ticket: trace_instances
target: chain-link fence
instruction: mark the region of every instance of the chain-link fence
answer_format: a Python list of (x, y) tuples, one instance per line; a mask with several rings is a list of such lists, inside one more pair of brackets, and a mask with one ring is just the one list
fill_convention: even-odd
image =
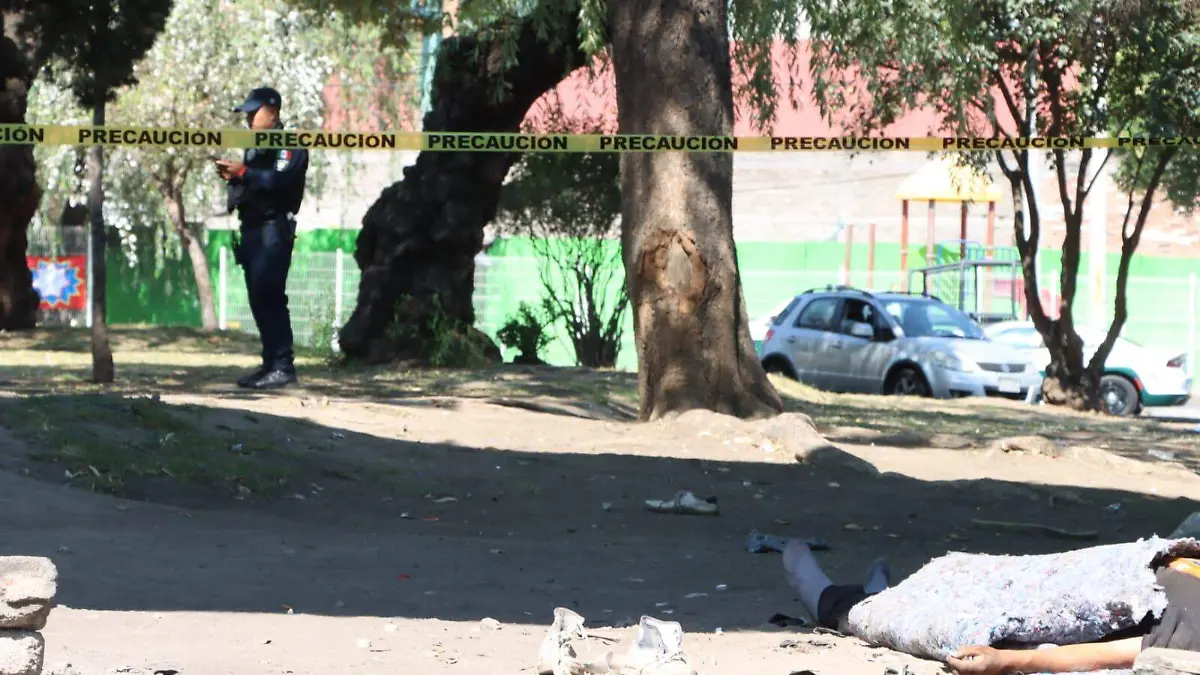
[[(353, 311), (359, 284), (359, 269), (350, 255), (342, 252), (298, 253), (293, 260), (288, 286), (293, 329), (298, 343), (315, 347), (336, 347), (336, 331)], [(1187, 353), (1192, 364), (1197, 362), (1197, 276), (1191, 275), (1180, 278), (1130, 277), (1127, 289), (1129, 315), (1123, 336), (1142, 345)], [(895, 271), (844, 270), (824, 271), (764, 269), (743, 269), (742, 280), (750, 320), (758, 319), (795, 293), (832, 284), (843, 284), (880, 291), (901, 289), (905, 276)], [(480, 330), (493, 336), (506, 317), (494, 308), (512, 308), (522, 301), (537, 305), (543, 293), (535, 272), (537, 259), (525, 257), (489, 257), (481, 254), (476, 260), (474, 301)], [(256, 334), (246, 295), (244, 280), (228, 249), (220, 252), (218, 306), (221, 327)], [(1080, 274), (1075, 313), (1077, 324), (1106, 326), (1111, 317), (1116, 276), (1109, 276), (1103, 297), (1094, 298), (1087, 274)], [(1058, 275), (1050, 273), (1041, 280), (1043, 302), (1050, 308), (1058, 303)], [(624, 339), (619, 367), (635, 367), (631, 325)], [(571, 350), (566, 344), (548, 349), (551, 362), (570, 358)], [(1012, 290), (996, 286), (994, 303), (1005, 304)], [(1092, 307), (1109, 307), (1101, 316), (1094, 315)]]

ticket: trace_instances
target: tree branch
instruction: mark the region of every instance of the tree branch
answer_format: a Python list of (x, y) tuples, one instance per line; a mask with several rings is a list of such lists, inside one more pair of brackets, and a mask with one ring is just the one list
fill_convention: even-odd
[(1085, 200), (1087, 196), (1091, 194), (1092, 189), (1100, 176), (1103, 172), (1109, 160), (1113, 154), (1113, 150), (1111, 148), (1106, 150), (1104, 156), (1096, 172), (1083, 192), (1083, 197)]
[[(1141, 235), (1153, 204), (1154, 195), (1161, 182), (1163, 174), (1176, 151), (1176, 147), (1169, 147), (1162, 150), (1141, 202), (1133, 233), (1126, 237), (1123, 225), (1122, 240), (1122, 248), (1117, 277), (1114, 307), (1114, 316), (1104, 339), (1092, 356), (1087, 366), (1088, 370), (1093, 373), (1099, 373), (1111, 352), (1112, 348), (1128, 317), (1127, 296), (1127, 287), (1130, 264), (1140, 240)], [(1130, 187), (1130, 205), (1132, 205), (1134, 187)]]

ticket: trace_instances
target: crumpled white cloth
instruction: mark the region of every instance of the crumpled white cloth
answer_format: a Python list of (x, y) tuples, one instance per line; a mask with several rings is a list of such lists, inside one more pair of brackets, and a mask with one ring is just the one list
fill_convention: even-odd
[[(1006, 641), (1033, 646), (1050, 643), (1061, 645), (1095, 641), (1111, 633), (1137, 625), (1149, 614), (1159, 618), (1167, 604), (1165, 593), (1157, 584), (1152, 565), (1165, 556), (1200, 557), (1200, 542), (1195, 539), (1168, 540), (1155, 537), (1135, 542), (1091, 547), (1057, 554), (1019, 556), (955, 553), (936, 558), (904, 581), (855, 605), (848, 615), (849, 632), (871, 643), (921, 657), (943, 661), (959, 647), (976, 644), (986, 645)], [(1125, 669), (1108, 673), (1130, 673)]]

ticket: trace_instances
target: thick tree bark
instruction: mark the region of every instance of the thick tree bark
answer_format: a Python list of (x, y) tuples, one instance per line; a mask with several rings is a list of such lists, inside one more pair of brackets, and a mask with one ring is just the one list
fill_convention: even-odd
[(163, 197), (169, 217), (175, 230), (182, 241), (191, 263), (201, 312), (201, 328), (206, 331), (218, 330), (218, 322), (215, 306), (215, 295), (208, 260), (198, 233), (194, 232), (187, 222), (183, 196), (175, 189), (159, 187)]
[[(27, 229), (38, 207), (41, 194), (35, 178), (36, 168), (32, 146), (0, 145), (0, 202), (5, 205), (0, 211), (0, 330), (26, 330), (35, 326), (39, 297), (33, 288), (32, 277), (27, 264)], [(27, 92), (33, 81), (35, 69), (31, 67), (28, 54), (13, 38), (18, 16), (3, 13), (0, 17), (0, 98), (0, 124), (20, 124), (25, 122)]]
[[(104, 194), (103, 185), (103, 145), (93, 145), (88, 149), (87, 164), (89, 183), (89, 207), (91, 234), (92, 278), (91, 298), (92, 310), (91, 343), (93, 366), (93, 383), (112, 383), (114, 379), (114, 367), (106, 320), (106, 236), (103, 209)], [(105, 124), (105, 96), (101, 93), (97, 96), (93, 114), (93, 125), (99, 127)]]
[(1073, 305), (1078, 289), (1078, 271), (1080, 266), (1085, 185), (1092, 153), (1091, 149), (1082, 151), (1073, 192), (1068, 186), (1065, 152), (1055, 151), (1055, 166), (1059, 193), (1064, 213), (1065, 234), (1062, 249), (1058, 315), (1052, 325), (1049, 334), (1043, 333), (1051, 359), (1047, 369), (1043, 392), (1046, 402), (1079, 410), (1096, 410), (1100, 409), (1099, 386), (1099, 372), (1088, 368), (1083, 359), (1083, 343), (1074, 324)]
[[(633, 316), (639, 364), (640, 418), (647, 421), (698, 407), (741, 417), (763, 417), (780, 413), (783, 405), (759, 363), (750, 334), (732, 233), (732, 187), (733, 159), (730, 153), (668, 153), (625, 153), (621, 160), (623, 256)], [(619, 129), (622, 134), (727, 135), (733, 126), (732, 82), (726, 4), (723, 0), (613, 0), (610, 24), (619, 113)]]
[[(404, 169), (404, 180), (387, 188), (365, 215), (354, 256), (362, 272), (355, 310), (339, 334), (339, 345), (347, 356), (375, 361), (425, 357), (432, 337), (425, 328), (438, 306), (463, 331), (475, 336), (496, 359), (500, 350), (473, 327), (474, 258), (482, 248), (484, 228), (495, 216), (501, 185), (516, 156), (510, 153), (429, 152), (420, 154), (415, 164)], [(532, 104), (587, 60), (575, 41), (559, 47), (540, 39), (533, 20), (512, 23), (517, 31), (517, 63), (509, 68), (503, 62), (501, 41), (466, 35), (445, 40), (439, 51), (433, 86), (433, 107), (424, 120), (424, 131), (516, 132)], [(566, 23), (562, 35), (576, 36), (578, 3), (571, 1), (553, 5)], [(497, 101), (496, 83), (499, 77), (510, 83), (505, 95)]]

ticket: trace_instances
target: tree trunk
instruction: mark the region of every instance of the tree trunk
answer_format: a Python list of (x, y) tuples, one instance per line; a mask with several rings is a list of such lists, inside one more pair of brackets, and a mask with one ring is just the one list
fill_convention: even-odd
[(1083, 188), (1092, 154), (1089, 149), (1082, 152), (1078, 168), (1074, 199), (1068, 186), (1065, 152), (1055, 150), (1055, 168), (1064, 217), (1065, 233), (1062, 248), (1060, 284), (1060, 302), (1057, 316), (1049, 333), (1043, 333), (1050, 356), (1043, 393), (1046, 402), (1079, 410), (1099, 410), (1099, 375), (1087, 368), (1083, 358), (1083, 342), (1074, 326), (1073, 305), (1078, 286), (1085, 195)]
[[(106, 236), (103, 209), (104, 194), (103, 187), (103, 145), (93, 145), (88, 149), (87, 166), (90, 186), (89, 195), (89, 209), (91, 234), (92, 278), (91, 297), (92, 315), (91, 342), (93, 366), (93, 382), (106, 384), (114, 381), (114, 367), (106, 320)], [(93, 124), (98, 127), (105, 125), (105, 96), (99, 92), (94, 105)]]
[(201, 326), (204, 331), (213, 331), (218, 329), (218, 322), (215, 306), (215, 294), (213, 288), (209, 263), (198, 232), (194, 232), (187, 222), (183, 196), (173, 189), (165, 189), (162, 193), (169, 217), (178, 235), (181, 239), (191, 261), (201, 314)]
[[(622, 211), (622, 245), (639, 361), (640, 419), (649, 420), (699, 407), (743, 417), (763, 417), (780, 413), (783, 403), (763, 372), (750, 337), (732, 231), (732, 153), (625, 153), (621, 159)], [(734, 121), (726, 3), (722, 0), (613, 0), (610, 21), (619, 115), (619, 132), (624, 134), (727, 135)]]
[[(0, 203), (6, 205), (0, 211), (0, 330), (25, 330), (34, 328), (40, 299), (32, 284), (32, 277), (27, 262), (27, 229), (38, 207), (41, 193), (35, 177), (36, 169), (32, 146), (0, 145)], [(25, 122), (28, 89), (34, 78), (34, 69), (30, 67), (28, 57), (8, 35), (13, 30), (17, 17), (9, 14), (0, 16), (0, 64), (0, 124), (21, 124)]]
[[(414, 165), (404, 168), (404, 180), (387, 188), (364, 216), (354, 256), (362, 272), (355, 310), (339, 334), (339, 345), (347, 356), (375, 361), (424, 357), (432, 336), (427, 328), (438, 307), (464, 332), (473, 333), (496, 358), (500, 351), (484, 335), (468, 328), (473, 325), (474, 258), (482, 248), (484, 228), (495, 216), (501, 186), (515, 157), (513, 153), (422, 152)], [(587, 60), (574, 38), (578, 31), (578, 3), (555, 3), (550, 10), (562, 13), (569, 44), (557, 46), (539, 38), (537, 25), (530, 19), (512, 23), (518, 32), (516, 66), (505, 67), (501, 41), (465, 36), (446, 39), (439, 50), (433, 85), (433, 107), (424, 120), (424, 131), (516, 132), (532, 104)], [(509, 83), (504, 97), (497, 101), (497, 77)]]

